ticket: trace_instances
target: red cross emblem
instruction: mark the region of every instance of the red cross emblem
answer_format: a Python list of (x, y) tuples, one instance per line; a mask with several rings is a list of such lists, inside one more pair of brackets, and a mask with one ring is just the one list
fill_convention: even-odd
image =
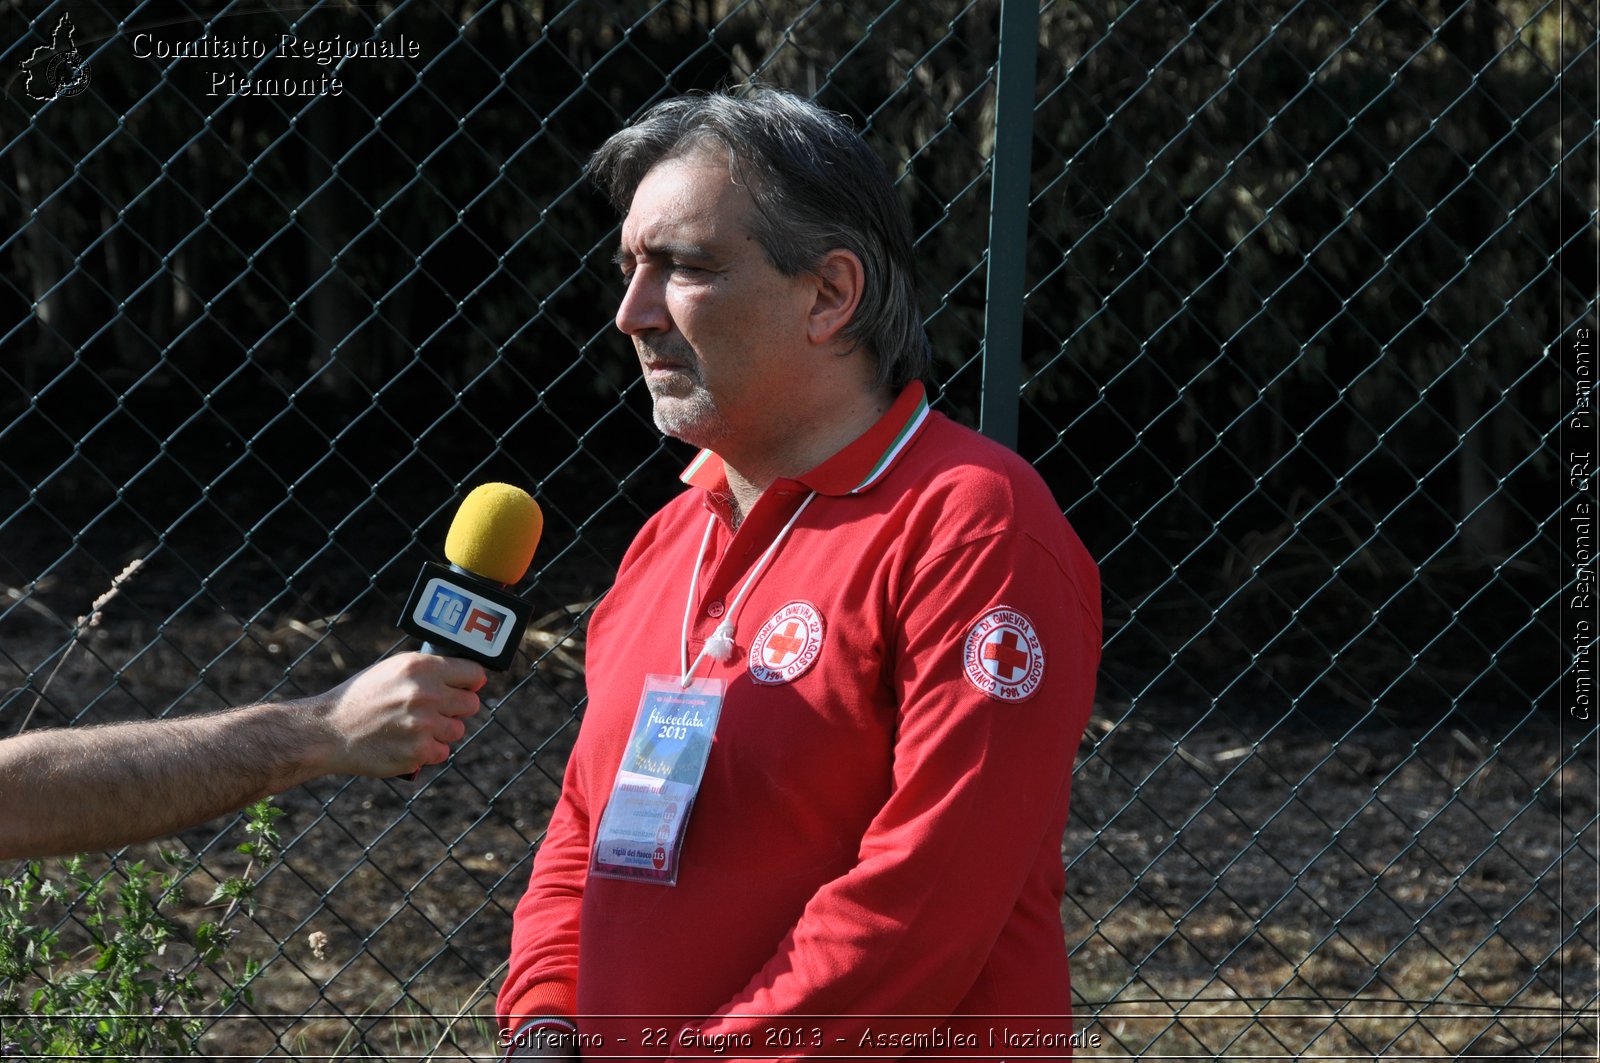
[(783, 606), (765, 623), (751, 643), (748, 661), (750, 675), (756, 682), (771, 685), (789, 682), (804, 674), (817, 660), (823, 645), (824, 626), (822, 614), (811, 602), (793, 601)]
[(1018, 632), (1003, 627), (992, 641), (984, 641), (982, 648), (982, 658), (988, 664), (985, 669), (1003, 682), (1010, 682), (1017, 676), (1026, 672), (1030, 659), (1029, 654), (1020, 647)]
[(1016, 702), (1025, 700), (1034, 694), (1042, 681), (1044, 668), (1044, 652), (1041, 640), (1030, 619), (1024, 614), (1008, 607), (997, 607), (988, 611), (971, 625), (962, 648), (963, 673), (971, 684), (982, 693), (997, 700)]
[(790, 620), (780, 633), (775, 633), (768, 638), (766, 645), (765, 661), (771, 668), (780, 668), (801, 651), (806, 646), (806, 639), (800, 635), (802, 626), (799, 620)]

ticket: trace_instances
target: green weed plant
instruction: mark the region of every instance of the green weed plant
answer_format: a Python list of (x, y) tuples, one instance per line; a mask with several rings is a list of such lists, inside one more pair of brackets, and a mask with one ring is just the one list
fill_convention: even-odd
[[(240, 912), (252, 912), (257, 868), (277, 851), (281, 839), (275, 822), (283, 812), (268, 799), (245, 809), (247, 840), (236, 849), (250, 858), (242, 875), (221, 881), (197, 913), (187, 912), (182, 883), (197, 864), (165, 849), (160, 855), (162, 868), (150, 868), (144, 860), (115, 864), (108, 874), (91, 871), (83, 854), (59, 861), (59, 875), (48, 875), (42, 862), (28, 862), (0, 882), (0, 1058), (198, 1056), (200, 1039), (210, 1025), (205, 1017), (251, 1001), (250, 985), (261, 968), (256, 960), (230, 954), (238, 931), (226, 925)], [(61, 912), (70, 912), (88, 940), (69, 951), (60, 934)]]

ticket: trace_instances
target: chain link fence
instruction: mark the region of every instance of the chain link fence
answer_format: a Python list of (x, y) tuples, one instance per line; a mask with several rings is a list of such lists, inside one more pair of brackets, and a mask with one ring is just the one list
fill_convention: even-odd
[[(316, 691), (404, 644), (391, 622), (466, 488), (496, 478), (533, 489), (548, 521), (526, 594), (539, 619), (450, 763), (413, 783), (328, 778), (283, 795), (282, 842), (265, 862), (236, 851), (241, 823), (212, 823), (167, 842), (189, 861), (168, 907), (190, 924), (221, 882), (252, 875), (255, 902), (230, 913), (234, 947), (204, 975), (244, 995), (200, 1013), (199, 1052), (236, 1057), (492, 1058), (492, 1002), (510, 926), (583, 707), (583, 623), (638, 523), (672, 493), (685, 453), (655, 433), (624, 342), (613, 330), (615, 218), (580, 173), (597, 143), (659, 97), (760, 75), (850, 115), (892, 168), (915, 224), (942, 408), (1013, 443), (1042, 473), (1103, 569), (1107, 628), (1097, 710), (1077, 763), (1064, 913), (1088, 1058), (1557, 1058), (1595, 1050), (1597, 1027), (1596, 796), (1589, 504), (1597, 274), (1596, 10), (1586, 3), (1513, 1), (1120, 0), (1086, 4), (797, 0), (31, 4), (0, 2), (0, 212), (0, 731), (167, 716)], [(67, 896), (35, 912), (67, 938), (84, 933), (84, 906)], [(90, 861), (113, 884), (156, 845)], [(92, 603), (133, 559), (144, 561), (91, 624)]]

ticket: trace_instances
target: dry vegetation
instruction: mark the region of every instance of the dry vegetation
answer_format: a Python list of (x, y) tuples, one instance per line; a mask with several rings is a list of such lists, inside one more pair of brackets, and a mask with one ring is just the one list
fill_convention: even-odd
[(1067, 915), (1069, 940), (1084, 942), (1075, 954), (1076, 989), (1104, 1042), (1098, 1055), (1152, 1058), (1496, 1058), (1583, 1052), (1597, 1045), (1593, 749), (1564, 768), (1556, 730), (1544, 720), (1504, 721), (1503, 741), (1490, 745), (1466, 723), (1410, 732), (1375, 723), (1333, 743), (1342, 732), (1309, 717), (1291, 718), (1256, 740), (1215, 718), (1189, 731), (1192, 721), (1149, 722), (1137, 714), (1104, 735), (1076, 778)]
[[(1082, 1026), (1100, 1041), (1079, 1058), (1503, 1058), (1591, 1050), (1596, 1038), (1594, 776), (1564, 756), (1546, 720), (1504, 721), (1497, 736), (1464, 722), (1409, 732), (1370, 722), (1353, 730), (1309, 717), (1242, 727), (1218, 712), (1200, 723), (1143, 707), (1117, 725), (1098, 717), (1082, 750), (1066, 853), (1071, 869), (1065, 913)], [(218, 1057), (443, 1059), (493, 1057), (492, 999), (515, 905), (570, 742), (577, 679), (548, 670), (515, 683), (503, 676), (452, 765), (417, 782), (326, 780), (282, 796), (284, 852), (261, 881), (255, 915), (243, 921), (233, 957), (262, 960), (251, 1009), (219, 1017), (202, 1044)], [(34, 726), (51, 724), (51, 710), (93, 700), (88, 721), (246, 701), (274, 687), (293, 663), (293, 686), (313, 690), (387, 649), (394, 637), (384, 627), (340, 624), (332, 641), (314, 624), (258, 630), (169, 630), (160, 638), (105, 624), (58, 673)], [(200, 860), (186, 887), (192, 913), (218, 880), (244, 867), (228, 824), (214, 822), (178, 838)], [(122, 859), (154, 854), (143, 845)]]

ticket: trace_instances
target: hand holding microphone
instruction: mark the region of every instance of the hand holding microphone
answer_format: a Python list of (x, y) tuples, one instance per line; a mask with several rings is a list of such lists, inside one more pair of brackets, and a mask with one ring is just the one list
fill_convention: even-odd
[(528, 618), (528, 606), (503, 588), (523, 578), (543, 527), (538, 507), (523, 490), (492, 483), (470, 493), (450, 529), (445, 552), (453, 566), (427, 565), (400, 626), (430, 641), (425, 654), (405, 653), (380, 661), (325, 694), (225, 711), (93, 728), (46, 729), (0, 740), (0, 860), (31, 858), (119, 846), (172, 833), (328, 773), (387, 777), (448, 758), (450, 745), (464, 737), (465, 719), (479, 711), (478, 691), (486, 681), (485, 667), (504, 668), (511, 662)]
[(480, 711), (478, 692), (488, 679), (484, 667), (472, 661), (406, 652), (380, 661), (324, 694), (304, 700), (314, 723), (300, 733), (323, 736), (321, 741), (301, 740), (310, 754), (315, 754), (311, 774), (347, 774), (374, 777), (413, 777), (420, 765), (440, 763), (448, 758), (451, 746), (465, 735), (465, 719)]
[(508, 591), (527, 573), (542, 531), (542, 513), (533, 498), (519, 487), (491, 482), (474, 488), (461, 504), (446, 536), (445, 553), (449, 566), (426, 562), (398, 623), (399, 628), (423, 640), (422, 653), (471, 661), (493, 670), (508, 669), (519, 646), (531, 612), (530, 604)]

